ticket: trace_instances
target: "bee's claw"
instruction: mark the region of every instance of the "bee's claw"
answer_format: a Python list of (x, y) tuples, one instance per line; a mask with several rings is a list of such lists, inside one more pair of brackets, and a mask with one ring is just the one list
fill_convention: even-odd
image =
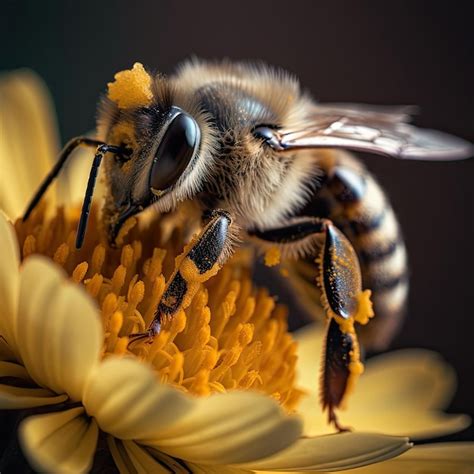
[(160, 332), (160, 329), (159, 324), (157, 327), (153, 326), (148, 329), (147, 331), (139, 333), (133, 333), (129, 335), (129, 339), (128, 348), (140, 341), (147, 339), (146, 343), (151, 344), (153, 341), (155, 336)]
[(350, 427), (342, 426), (339, 422), (338, 416), (336, 414), (333, 407), (330, 407), (328, 411), (328, 423), (330, 424), (332, 423), (339, 433), (347, 432), (351, 432), (353, 429)]

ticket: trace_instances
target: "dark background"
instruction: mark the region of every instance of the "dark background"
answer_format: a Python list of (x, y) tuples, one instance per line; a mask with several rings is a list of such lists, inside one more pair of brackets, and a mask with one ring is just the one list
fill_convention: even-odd
[[(136, 61), (166, 73), (172, 72), (176, 63), (194, 54), (205, 58), (260, 59), (283, 67), (296, 74), (317, 99), (324, 101), (346, 101), (382, 104), (417, 104), (422, 110), (415, 120), (417, 125), (441, 129), (474, 141), (473, 59), (472, 6), (458, 2), (399, 1), (395, 2), (365, 1), (238, 1), (233, 2), (211, 1), (176, 2), (148, 1), (5, 1), (1, 3), (0, 34), (0, 69), (5, 70), (26, 66), (37, 71), (49, 85), (56, 103), (63, 141), (93, 128), (96, 101), (115, 72), (130, 67)], [(473, 308), (474, 290), (472, 281), (473, 259), (474, 160), (448, 163), (409, 162), (375, 157), (363, 157), (391, 197), (405, 233), (411, 264), (410, 311), (405, 325), (392, 347), (425, 347), (438, 351), (456, 368), (459, 378), (459, 389), (449, 411), (473, 413)], [(470, 429), (446, 439), (474, 439), (474, 430)]]

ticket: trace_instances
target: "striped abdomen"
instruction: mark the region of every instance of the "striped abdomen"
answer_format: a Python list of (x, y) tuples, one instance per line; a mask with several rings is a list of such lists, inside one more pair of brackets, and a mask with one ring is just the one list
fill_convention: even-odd
[(366, 346), (375, 349), (382, 349), (390, 342), (402, 320), (408, 292), (408, 279), (406, 251), (397, 219), (385, 194), (373, 177), (355, 158), (343, 152), (331, 152), (323, 155), (321, 165), (325, 173), (321, 187), (316, 194), (312, 212), (330, 218), (347, 236), (355, 248), (360, 260), (364, 288), (371, 289), (376, 317), (365, 327), (361, 328), (361, 337)]

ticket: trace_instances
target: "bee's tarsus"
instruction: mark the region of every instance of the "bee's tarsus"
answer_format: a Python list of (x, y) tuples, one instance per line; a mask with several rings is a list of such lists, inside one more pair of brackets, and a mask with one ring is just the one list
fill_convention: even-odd
[(333, 407), (328, 408), (328, 424), (333, 424), (336, 429), (339, 433), (349, 432), (353, 431), (351, 427), (343, 426), (339, 423), (339, 420), (337, 415), (335, 412)]
[(128, 348), (140, 341), (147, 340), (147, 343), (151, 344), (152, 343), (155, 336), (160, 333), (159, 325), (158, 323), (158, 329), (153, 328), (153, 327), (142, 333), (133, 333), (129, 335), (129, 341), (127, 347)]

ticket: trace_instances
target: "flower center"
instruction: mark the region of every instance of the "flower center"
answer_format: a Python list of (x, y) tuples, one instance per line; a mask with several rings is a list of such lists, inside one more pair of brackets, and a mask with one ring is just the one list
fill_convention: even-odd
[(112, 249), (105, 242), (100, 231), (100, 220), (95, 208), (91, 214), (87, 236), (83, 247), (77, 251), (74, 246), (79, 208), (66, 211), (60, 207), (53, 219), (46, 219), (44, 206), (36, 209), (27, 222), (17, 221), (15, 227), (24, 259), (35, 252), (46, 255), (64, 268), (73, 281), (84, 286), (86, 290), (97, 302), (100, 309), (104, 331), (103, 358), (112, 355), (133, 355), (153, 366), (161, 382), (170, 384), (193, 395), (203, 395), (231, 390), (256, 390), (272, 396), (287, 410), (293, 410), (303, 393), (295, 387), (296, 345), (287, 328), (287, 313), (285, 307), (277, 305), (266, 289), (254, 289), (249, 274), (249, 255), (243, 251), (238, 252), (212, 279), (201, 285), (188, 307), (180, 310), (171, 320), (163, 321), (161, 332), (151, 341), (140, 341), (129, 345), (131, 334), (144, 332), (153, 320), (167, 280), (174, 270), (176, 257), (182, 252), (187, 240), (177, 218), (169, 216), (137, 223), (131, 219), (120, 237), (122, 245), (121, 249)]

